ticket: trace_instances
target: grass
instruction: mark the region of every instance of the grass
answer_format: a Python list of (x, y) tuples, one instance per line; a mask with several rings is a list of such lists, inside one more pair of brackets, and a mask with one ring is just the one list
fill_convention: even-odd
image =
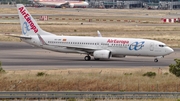
[[(79, 33), (84, 32), (97, 32), (95, 31), (99, 30), (103, 32), (116, 32), (120, 33), (124, 32), (124, 35), (126, 31), (127, 33), (133, 31), (135, 34), (142, 33), (146, 34), (146, 32), (153, 34), (154, 32), (162, 34), (163, 36), (164, 32), (167, 32), (172, 31), (171, 33), (173, 32), (178, 33), (175, 31), (180, 31), (178, 26), (173, 26), (171, 27), (167, 26), (163, 27), (151, 26), (141, 26), (127, 25), (129, 26), (120, 24), (122, 23), (106, 24), (96, 24), (86, 23), (82, 25), (80, 24), (82, 23), (54, 23), (52, 22), (48, 23), (46, 21), (44, 25), (44, 23), (40, 23), (40, 27), (45, 30), (54, 33), (70, 32), (74, 32), (74, 29), (76, 29)], [(4, 25), (0, 27), (0, 33), (5, 33), (9, 32), (10, 33), (12, 32), (17, 33), (21, 33), (21, 28), (19, 24), (18, 25), (12, 24), (4, 24)]]
[[(134, 27), (133, 25), (128, 25), (119, 24), (118, 27), (116, 23), (104, 24), (86, 24), (82, 25), (79, 23), (62, 23), (61, 21), (61, 25), (52, 22), (47, 23), (45, 23), (41, 22), (40, 25), (41, 28), (49, 32), (54, 33), (58, 35), (62, 35), (79, 36), (97, 36), (97, 30), (101, 30), (100, 31), (104, 38), (105, 37), (133, 38), (143, 38), (157, 40), (161, 41), (172, 47), (179, 47), (180, 43), (179, 44), (180, 39), (179, 34), (179, 30), (177, 26), (166, 27), (160, 26), (162, 27), (150, 26), (152, 27), (142, 26), (138, 26)], [(21, 30), (20, 25), (12, 24), (4, 24), (4, 25), (0, 27), (0, 33), (4, 33), (19, 34), (21, 33)], [(0, 37), (0, 41), (21, 41), (17, 38), (14, 38), (1, 35)]]
[[(1, 74), (0, 79), (0, 91), (54, 91), (159, 91), (166, 92), (164, 91), (174, 92), (179, 91), (180, 84), (180, 80), (176, 77), (174, 75), (168, 74), (167, 73), (168, 68), (161, 70), (156, 69), (158, 68), (150, 68), (146, 67), (144, 68), (135, 68), (131, 70), (127, 68), (118, 69), (116, 68), (111, 69), (107, 68), (85, 69), (81, 68), (75, 69), (71, 69), (49, 70), (41, 70), (19, 71), (9, 71), (8, 70), (6, 74)], [(147, 77), (141, 76), (145, 73), (148, 72), (151, 71), (156, 72), (157, 75), (154, 77)], [(48, 74), (45, 76), (37, 76), (35, 75), (40, 72), (42, 72)], [(130, 75), (125, 75), (127, 74), (132, 74)]]

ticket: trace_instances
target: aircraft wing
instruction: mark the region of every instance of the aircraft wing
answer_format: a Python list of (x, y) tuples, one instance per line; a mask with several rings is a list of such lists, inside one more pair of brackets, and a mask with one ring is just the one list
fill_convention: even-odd
[(73, 46), (65, 45), (51, 45), (45, 42), (42, 37), (38, 34), (37, 34), (39, 39), (41, 43), (41, 45), (45, 45), (59, 47), (66, 47), (67, 48), (76, 50), (81, 51), (88, 52), (92, 52), (96, 50), (100, 50), (100, 48), (88, 47), (86, 47), (82, 46), (84, 47), (77, 45)]
[(70, 49), (78, 50), (81, 51), (90, 52), (94, 52), (96, 50), (100, 50), (100, 48), (87, 47), (75, 46), (64, 46)]
[(60, 47), (66, 47), (66, 48), (80, 51), (89, 52), (94, 52), (96, 50), (100, 50), (100, 48), (86, 47), (82, 46), (84, 47), (80, 46), (76, 46), (62, 45), (52, 45), (46, 44), (46, 45)]

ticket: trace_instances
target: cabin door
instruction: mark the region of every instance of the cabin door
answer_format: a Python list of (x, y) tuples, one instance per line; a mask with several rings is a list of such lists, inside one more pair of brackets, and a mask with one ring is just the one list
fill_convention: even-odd
[(150, 43), (150, 51), (154, 51), (154, 43)]

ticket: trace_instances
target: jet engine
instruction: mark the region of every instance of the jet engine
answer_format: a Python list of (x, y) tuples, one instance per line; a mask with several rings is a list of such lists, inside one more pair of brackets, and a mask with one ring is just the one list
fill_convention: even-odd
[(109, 59), (111, 56), (111, 52), (108, 50), (97, 50), (96, 52), (95, 50), (93, 54), (94, 58), (99, 59)]

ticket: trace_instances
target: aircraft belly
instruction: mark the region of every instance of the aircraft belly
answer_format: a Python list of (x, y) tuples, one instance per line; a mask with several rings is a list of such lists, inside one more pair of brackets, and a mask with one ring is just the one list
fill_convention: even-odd
[(27, 43), (33, 45), (30, 39), (21, 39), (22, 41)]
[(150, 54), (152, 55), (159, 56), (163, 56), (165, 53), (159, 50), (157, 51), (155, 51)]
[(150, 56), (152, 55), (145, 51), (133, 51), (127, 50), (121, 53), (118, 54), (133, 56)]
[(28, 39), (22, 39), (22, 41), (34, 46), (39, 47), (40, 47), (40, 46), (36, 40)]
[(76, 4), (78, 3), (74, 4), (74, 6), (87, 6), (87, 5), (80, 3)]

